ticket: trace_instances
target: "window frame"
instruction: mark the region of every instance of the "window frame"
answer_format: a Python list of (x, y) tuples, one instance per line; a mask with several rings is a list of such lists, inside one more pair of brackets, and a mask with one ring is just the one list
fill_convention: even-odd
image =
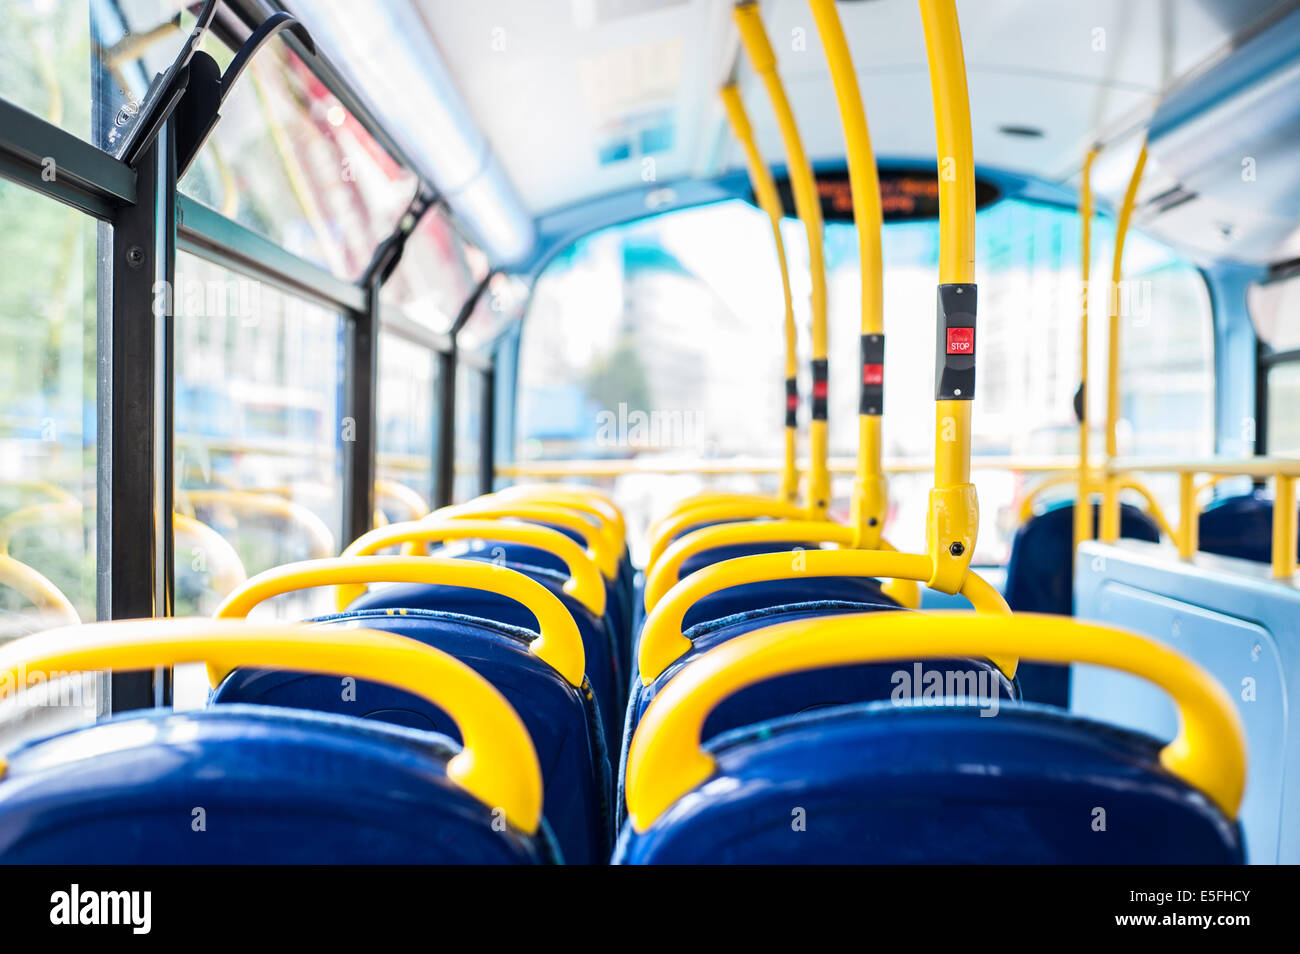
[[(404, 328), (400, 316), (381, 314), (379, 291), (401, 255), (405, 239), (427, 210), (440, 205), (463, 242), (468, 232), (431, 183), (324, 53), (310, 53), (296, 36), (286, 32), (275, 36), (294, 52), (400, 167), (415, 175), (416, 194), (391, 235), (376, 245), (369, 267), (357, 281), (350, 283), (177, 191), (177, 116), (152, 88), (136, 116), (137, 124), (157, 123), (157, 135), (131, 164), (0, 97), (0, 176), (98, 220), (98, 349), (96, 399), (98, 420), (96, 566), (98, 619), (170, 616), (176, 598), (173, 540), (175, 356), (174, 301), (158, 291), (175, 288), (177, 251), (183, 251), (339, 311), (344, 320), (345, 416), (354, 419), (356, 440), (344, 443), (343, 532), (348, 540), (371, 528), (374, 512), (376, 376), (379, 331)], [(207, 0), (198, 21), (238, 47), (269, 12), (256, 0)], [(457, 359), (485, 374), (484, 429), (489, 439), (494, 399), (492, 355), (457, 354), (455, 335), (413, 335), (443, 365), (443, 379), (454, 383)], [(170, 702), (170, 671), (114, 674), (111, 687), (112, 712)], [(441, 459), (453, 460), (455, 431), (439, 428), (433, 438)], [(55, 158), (57, 175), (48, 176), (47, 158)], [(482, 290), (476, 289), (461, 311), (466, 313)], [(448, 408), (436, 408), (434, 424)]]

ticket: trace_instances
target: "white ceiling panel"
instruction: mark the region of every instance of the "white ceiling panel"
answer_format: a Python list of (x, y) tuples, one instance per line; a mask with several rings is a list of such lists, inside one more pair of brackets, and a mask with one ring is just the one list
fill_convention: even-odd
[[(741, 153), (727, 138), (715, 93), (737, 49), (728, 0), (418, 0), (422, 14), (471, 111), (531, 212), (541, 213), (630, 187), (741, 167)], [(1228, 49), (1231, 40), (1282, 4), (1277, 0), (958, 0), (969, 78), (976, 160), (983, 164), (1063, 182), (1074, 176), (1088, 142), (1110, 137), (1146, 120), (1167, 87)], [(859, 0), (838, 5), (859, 74), (874, 144), (880, 156), (926, 158), (934, 155), (929, 83), (916, 0)], [(806, 146), (814, 160), (842, 159), (843, 146), (833, 90), (806, 0), (765, 0), (764, 17)], [(785, 157), (771, 111), (748, 65), (739, 66), (742, 87), (764, 156), (780, 165)], [(1033, 127), (1042, 137), (1025, 139), (1000, 131), (1003, 126)]]

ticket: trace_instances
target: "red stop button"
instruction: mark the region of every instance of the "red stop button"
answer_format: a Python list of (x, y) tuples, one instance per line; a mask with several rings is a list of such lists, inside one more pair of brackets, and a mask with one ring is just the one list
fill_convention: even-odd
[(867, 364), (863, 366), (863, 385), (883, 385), (883, 365), (879, 364)]
[(974, 339), (974, 328), (968, 327), (951, 327), (947, 329), (946, 353), (950, 355), (969, 355), (973, 353)]

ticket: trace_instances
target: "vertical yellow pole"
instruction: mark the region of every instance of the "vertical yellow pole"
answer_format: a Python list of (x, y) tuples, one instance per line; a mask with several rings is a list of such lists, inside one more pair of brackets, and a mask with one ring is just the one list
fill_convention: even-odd
[[(967, 308), (964, 318), (971, 324), (955, 339), (951, 325), (947, 329), (950, 340), (937, 342), (941, 361), (948, 362), (955, 348), (968, 348), (973, 359), (975, 301), (959, 306), (960, 298), (974, 299), (975, 204), (974, 173), (968, 93), (959, 24), (953, 0), (920, 0), (934, 105), (940, 208), (939, 293), (941, 310)], [(935, 486), (931, 492), (927, 526), (927, 543), (933, 566), (928, 585), (945, 592), (956, 593), (965, 578), (974, 549), (978, 527), (978, 501), (970, 477), (971, 393), (942, 397), (937, 390)]]
[(737, 86), (728, 83), (720, 92), (733, 132), (745, 151), (749, 177), (758, 205), (769, 219), (778, 261), (784, 301), (785, 379), (786, 384), (785, 433), (785, 456), (779, 493), (782, 502), (796, 504), (798, 492), (798, 476), (796, 460), (797, 430), (797, 333), (794, 318), (788, 265), (781, 231), (782, 207), (772, 176), (758, 149), (751, 124), (747, 116)]
[(888, 504), (887, 485), (882, 469), (883, 362), (884, 354), (882, 229), (883, 217), (877, 169), (857, 78), (834, 0), (810, 0), (811, 9), (821, 37), (836, 94), (844, 133), (855, 222), (859, 245), (861, 294), (859, 438), (856, 475), (852, 503), (852, 522), (857, 547), (878, 547)]
[(1275, 477), (1272, 547), (1272, 561), (1273, 577), (1281, 579), (1291, 579), (1297, 570), (1297, 506), (1295, 478), (1279, 473)]
[(1082, 398), (1079, 419), (1079, 451), (1078, 482), (1074, 512), (1074, 544), (1076, 551), (1079, 543), (1094, 537), (1089, 464), (1089, 430), (1088, 393), (1089, 349), (1089, 299), (1091, 252), (1091, 230), (1093, 215), (1093, 197), (1091, 185), (1091, 168), (1099, 150), (1094, 146), (1087, 152), (1082, 172), (1080, 200), (1081, 236), (1081, 258), (1080, 385)]
[(1144, 141), (1127, 187), (1116, 224), (1108, 312), (1108, 377), (1106, 431), (1107, 469), (1101, 519), (1101, 540), (1108, 542), (1115, 542), (1120, 536), (1120, 522), (1119, 481), (1109, 471), (1109, 462), (1118, 455), (1117, 432), (1120, 407), (1120, 317), (1123, 250), (1142, 175), (1147, 157), (1147, 145)]
[(761, 78), (773, 107), (786, 151), (788, 171), (797, 211), (807, 234), (811, 280), (813, 394), (810, 428), (810, 462), (807, 503), (810, 519), (825, 519), (831, 490), (828, 466), (827, 389), (827, 300), (820, 201), (811, 167), (804, 150), (790, 106), (776, 69), (775, 57), (755, 2), (743, 2), (732, 10), (740, 37), (755, 71)]
[(1194, 472), (1184, 472), (1179, 474), (1179, 494), (1180, 510), (1177, 542), (1180, 559), (1191, 560), (1199, 549), (1198, 530), (1198, 510), (1196, 504), (1197, 491)]

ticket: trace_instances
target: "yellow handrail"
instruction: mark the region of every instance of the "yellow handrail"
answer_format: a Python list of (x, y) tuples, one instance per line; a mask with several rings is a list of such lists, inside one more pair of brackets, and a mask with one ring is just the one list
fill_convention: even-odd
[[(650, 524), (647, 537), (652, 539), (658, 535), (660, 529), (670, 521), (688, 511), (703, 507), (707, 507), (725, 503), (754, 503), (763, 504), (772, 500), (771, 495), (712, 491), (701, 491), (676, 501), (669, 511)], [(779, 473), (781, 469), (780, 464), (770, 468), (770, 472)], [(783, 501), (777, 501), (781, 503), (798, 503)]]
[[(605, 613), (607, 592), (599, 568), (581, 547), (564, 534), (546, 527), (522, 523), (466, 519), (440, 521), (415, 521), (393, 524), (365, 533), (345, 549), (343, 557), (370, 556), (387, 547), (408, 543), (425, 543), (456, 540), (481, 540), (519, 543), (552, 553), (567, 565), (569, 576), (562, 589), (598, 617)], [(336, 607), (342, 611), (366, 590), (364, 585), (341, 585), (335, 588)]]
[[(1117, 432), (1120, 406), (1120, 292), (1123, 274), (1123, 255), (1125, 242), (1147, 156), (1147, 145), (1144, 139), (1124, 196), (1116, 223), (1110, 286), (1108, 290), (1108, 364), (1106, 434), (1106, 457), (1109, 462), (1118, 456)], [(1109, 478), (1104, 488), (1100, 527), (1100, 539), (1106, 542), (1115, 542), (1120, 536), (1119, 486)]]
[(28, 600), (42, 613), (50, 613), (62, 625), (76, 624), (82, 622), (73, 604), (59, 588), (42, 574), (29, 566), (5, 554), (0, 554), (0, 586), (5, 586), (15, 591)]
[(1139, 676), (1166, 690), (1179, 708), (1180, 731), (1158, 756), (1161, 766), (1210, 798), (1230, 818), (1236, 818), (1245, 782), (1246, 750), (1243, 726), (1229, 696), (1209, 674), (1170, 648), (1118, 629), (1040, 613), (995, 617), (943, 611), (932, 615), (905, 613), (856, 614), (782, 623), (745, 634), (713, 648), (676, 675), (650, 704), (632, 739), (627, 766), (626, 804), (635, 831), (644, 832), (678, 799), (707, 781), (717, 769), (713, 757), (700, 748), (704, 721), (720, 702), (748, 686), (779, 675), (847, 664), (998, 654), (1060, 664), (1081, 663), (1104, 666)]
[(551, 666), (576, 688), (582, 686), (585, 670), (585, 657), (581, 636), (574, 621), (562, 602), (539, 583), (517, 571), (480, 562), (438, 557), (365, 557), (341, 557), (286, 564), (256, 575), (228, 597), (214, 616), (219, 619), (242, 619), (258, 604), (280, 594), (317, 587), (372, 583), (418, 583), (468, 588), (498, 593), (523, 605), (538, 621), (539, 635), (530, 645), (530, 651)]
[(0, 519), (0, 554), (8, 554), (12, 539), (23, 531), (39, 527), (44, 527), (56, 520), (67, 521), (80, 521), (83, 514), (83, 508), (80, 501), (73, 499), (48, 503), (34, 504), (18, 508), (10, 512)]
[(786, 152), (788, 173), (796, 209), (807, 234), (811, 283), (813, 407), (809, 430), (811, 457), (807, 489), (807, 516), (816, 520), (824, 517), (830, 502), (830, 478), (827, 466), (829, 447), (826, 413), (828, 336), (827, 331), (827, 296), (823, 244), (821, 207), (816, 184), (789, 102), (776, 69), (776, 61), (757, 4), (748, 0), (733, 7), (734, 20), (752, 66), (762, 81), (776, 117)]
[[(247, 577), (245, 569), (235, 549), (216, 531), (206, 524), (182, 512), (173, 512), (173, 525), (176, 536), (175, 545), (178, 549), (185, 545), (184, 538), (188, 537), (208, 556), (212, 558), (210, 577), (213, 589), (222, 595), (244, 582)], [(43, 527), (57, 520), (81, 522), (84, 507), (75, 499), (53, 503), (36, 504), (14, 510), (0, 520), (0, 555), (7, 555), (14, 537), (20, 532), (37, 527)]]
[(386, 497), (396, 501), (407, 509), (407, 519), (418, 519), (428, 513), (430, 508), (428, 502), (417, 492), (411, 488), (396, 481), (384, 479), (376, 479), (375, 484), (376, 497)]
[[(61, 628), (26, 637), (0, 647), (0, 698), (27, 689), (34, 674), (105, 670), (128, 671), (206, 661), (210, 672), (229, 671), (241, 666), (270, 667), (366, 679), (408, 691), (434, 703), (454, 720), (463, 740), (463, 749), (445, 766), (449, 780), (490, 808), (500, 808), (512, 824), (526, 833), (536, 832), (541, 818), (542, 776), (533, 743), (514, 709), (488, 681), (450, 655), (409, 638), (364, 629), (320, 630), (293, 624), (247, 624), (198, 619), (122, 620)], [(5, 775), (5, 762), (0, 756), (0, 779)]]
[[(679, 580), (682, 566), (691, 557), (715, 548), (745, 543), (774, 542), (794, 545), (831, 543), (841, 547), (856, 547), (855, 529), (826, 521), (775, 521), (729, 523), (697, 529), (677, 539), (648, 573), (644, 589), (644, 606), (649, 612)], [(919, 607), (919, 590), (914, 580), (891, 580), (883, 589), (904, 607), (915, 608)], [(896, 552), (895, 548), (882, 538), (876, 548)]]
[(198, 507), (226, 506), (236, 513), (274, 517), (296, 526), (304, 531), (310, 544), (312, 557), (334, 556), (336, 546), (334, 534), (319, 516), (304, 505), (270, 493), (242, 490), (208, 489), (177, 489), (177, 498)]
[(811, 10), (821, 36), (837, 98), (843, 129), (860, 259), (861, 341), (858, 462), (853, 490), (851, 526), (855, 529), (855, 545), (860, 548), (874, 548), (880, 540), (888, 507), (888, 489), (882, 470), (882, 428), (884, 348), (882, 231), (883, 216), (876, 163), (856, 74), (834, 0), (810, 0)]
[[(609, 478), (630, 475), (656, 474), (710, 476), (756, 475), (779, 474), (782, 466), (781, 460), (770, 458), (739, 458), (703, 460), (678, 458), (629, 458), (613, 459), (578, 459), (538, 461), (497, 465), (495, 472), (498, 477), (509, 479), (548, 479), (572, 477)], [(971, 470), (994, 470), (1024, 473), (1060, 473), (1077, 471), (1076, 456), (1001, 456), (981, 455), (970, 458)], [(682, 499), (662, 520), (671, 519), (679, 509), (689, 509), (694, 506), (735, 500), (762, 501), (773, 499), (763, 494), (743, 494), (706, 490)], [(931, 456), (926, 458), (904, 457), (884, 459), (883, 469), (886, 474), (933, 473), (934, 461)], [(837, 456), (830, 459), (828, 466), (832, 474), (854, 475), (857, 459)]]
[[(941, 301), (949, 287), (956, 296), (974, 299), (975, 215), (974, 167), (966, 73), (958, 18), (953, 0), (920, 0), (934, 106), (940, 210), (939, 239), (939, 276)], [(978, 528), (978, 501), (974, 485), (970, 481), (971, 393), (936, 399), (935, 483), (930, 495), (927, 523), (927, 548), (933, 564), (928, 586), (951, 594), (960, 591), (974, 553)], [(973, 324), (975, 301), (965, 303), (972, 327), (968, 345), (973, 358), (975, 346)], [(939, 341), (940, 355), (952, 349)]]
[(1099, 149), (1095, 145), (1087, 151), (1082, 171), (1080, 202), (1081, 238), (1081, 263), (1080, 370), (1079, 457), (1073, 527), (1074, 549), (1085, 539), (1092, 539), (1094, 532), (1091, 506), (1087, 505), (1091, 499), (1091, 478), (1089, 472), (1089, 420), (1088, 397), (1089, 355), (1089, 309), (1091, 262), (1091, 233), (1093, 213), (1093, 195), (1091, 185), (1091, 170)]
[(246, 570), (236, 550), (222, 535), (206, 524), (192, 517), (179, 513), (173, 513), (173, 524), (175, 545), (178, 550), (184, 546), (184, 539), (188, 537), (196, 548), (210, 558), (210, 580), (213, 588), (219, 595), (224, 596), (247, 580)]
[(433, 511), (424, 519), (440, 521), (450, 519), (515, 519), (527, 522), (547, 524), (576, 533), (584, 539), (588, 554), (594, 559), (606, 578), (612, 580), (617, 577), (623, 544), (613, 540), (608, 528), (600, 528), (570, 506), (525, 500), (497, 500), (487, 497)]
[(768, 217), (773, 237), (782, 287), (784, 308), (783, 327), (784, 334), (786, 403), (784, 421), (784, 443), (785, 453), (778, 499), (792, 505), (798, 502), (799, 477), (796, 464), (797, 444), (797, 332), (794, 316), (788, 265), (781, 230), (783, 208), (770, 172), (760, 153), (738, 89), (733, 83), (721, 88), (720, 93), (733, 133), (744, 149), (749, 178), (758, 206)]
[(505, 487), (488, 497), (503, 500), (534, 500), (555, 503), (589, 515), (610, 527), (610, 537), (625, 542), (627, 533), (624, 515), (612, 498), (595, 488), (589, 488), (581, 485), (559, 484), (530, 484)]
[[(928, 577), (930, 566), (928, 556), (879, 550), (811, 550), (798, 553), (777, 553), (753, 555), (725, 561), (703, 568), (673, 586), (648, 614), (643, 625), (638, 658), (639, 671), (643, 685), (649, 685), (671, 664), (692, 648), (692, 643), (683, 635), (683, 622), (687, 611), (704, 597), (733, 586), (774, 580), (822, 577), (878, 577), (921, 581)], [(1010, 611), (1000, 593), (975, 573), (969, 572), (960, 591), (978, 612), (1005, 616)], [(1014, 676), (1017, 665), (1015, 658), (990, 657), (1008, 677)]]
[(675, 515), (656, 526), (650, 539), (650, 551), (646, 566), (648, 571), (652, 570), (675, 539), (687, 529), (705, 524), (754, 520), (762, 518), (790, 520), (807, 519), (807, 508), (766, 499), (761, 501), (728, 501), (695, 508)]
[[(1144, 499), (1148, 513), (1161, 531), (1169, 539), (1177, 542), (1180, 538), (1180, 533), (1167, 519), (1158, 501), (1150, 490), (1139, 480), (1131, 475), (1115, 475), (1113, 479), (1118, 489), (1134, 491)], [(1035, 486), (1022, 500), (1018, 514), (1018, 522), (1023, 524), (1032, 517), (1037, 498), (1044, 492), (1055, 487), (1069, 485), (1079, 487), (1079, 476), (1071, 474), (1063, 474), (1046, 479)], [(1106, 480), (1102, 471), (1090, 473), (1083, 487), (1083, 495), (1076, 499), (1077, 509), (1091, 510), (1086, 505), (1094, 494), (1103, 491)]]

